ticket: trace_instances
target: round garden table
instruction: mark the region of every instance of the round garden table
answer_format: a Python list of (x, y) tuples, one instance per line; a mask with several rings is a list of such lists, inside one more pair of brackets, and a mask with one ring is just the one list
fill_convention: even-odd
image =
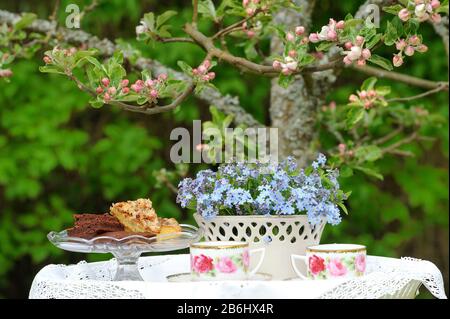
[(415, 298), (422, 284), (437, 298), (446, 298), (442, 276), (438, 268), (432, 262), (405, 257), (400, 259), (372, 256), (367, 257), (367, 275), (358, 278), (347, 280), (302, 280), (295, 278), (288, 280), (263, 280), (196, 282), (168, 282), (167, 276), (189, 272), (189, 255), (182, 254), (146, 257), (140, 258), (138, 263), (139, 271), (144, 281), (112, 281), (117, 267), (114, 259), (103, 262), (87, 263), (83, 261), (75, 265), (47, 265), (35, 276), (28, 298), (44, 299), (49, 298), (81, 298), (85, 299), (98, 298), (147, 298), (204, 299), (219, 298), (223, 299), (294, 298), (344, 298), (358, 299), (387, 298)]

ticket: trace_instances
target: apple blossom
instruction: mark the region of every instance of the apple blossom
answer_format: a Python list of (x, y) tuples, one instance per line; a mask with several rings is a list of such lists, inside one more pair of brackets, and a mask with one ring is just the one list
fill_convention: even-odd
[(150, 92), (150, 96), (153, 98), (157, 98), (158, 96), (158, 91), (156, 89), (152, 89)]
[(251, 30), (248, 30), (246, 33), (248, 38), (252, 38), (256, 35), (255, 31)]
[(421, 42), (420, 38), (416, 35), (412, 35), (414, 36), (409, 37), (408, 42), (409, 44), (414, 45), (419, 45)]
[(289, 56), (293, 58), (294, 58), (298, 55), (297, 54), (296, 50), (290, 50), (288, 53)]
[(347, 55), (350, 60), (354, 61), (360, 58), (362, 53), (362, 50), (360, 46), (352, 46), (350, 50)]
[(115, 87), (109, 87), (108, 89), (108, 93), (112, 95), (115, 95), (117, 91)]
[(52, 59), (48, 56), (47, 55), (43, 57), (43, 61), (47, 64), (50, 64), (52, 61)]
[(319, 36), (317, 33), (311, 33), (309, 36), (309, 41), (313, 43), (316, 43), (320, 41)]
[(352, 102), (356, 102), (358, 101), (358, 97), (354, 94), (351, 94), (349, 97), (349, 101)]
[(109, 94), (107, 93), (105, 93), (103, 97), (105, 102), (107, 102), (111, 100), (111, 98)]
[(432, 0), (431, 3), (432, 8), (435, 9), (439, 8), (441, 4), (439, 0)]
[(400, 40), (396, 42), (396, 49), (398, 50), (402, 50), (407, 46), (407, 42), (404, 39), (400, 39)]
[(243, 0), (242, 3), (243, 7), (247, 7), (250, 1), (251, 0)]
[(352, 42), (348, 41), (344, 44), (344, 47), (348, 50), (350, 50), (353, 45)]
[(293, 33), (292, 32), (288, 32), (286, 35), (286, 40), (290, 42), (291, 42), (295, 41), (295, 37)]
[(405, 55), (409, 56), (413, 56), (415, 51), (414, 48), (415, 47), (413, 47), (409, 45), (409, 46), (406, 47), (404, 53), (405, 51)]
[(255, 8), (250, 8), (250, 7), (246, 9), (246, 12), (248, 16), (253, 16), (255, 14), (256, 10)]
[(393, 61), (393, 65), (396, 67), (400, 67), (403, 63), (403, 59), (401, 55), (402, 54), (394, 54)]
[(368, 95), (367, 93), (368, 92), (364, 90), (359, 93), (359, 97), (362, 99), (366, 99)]
[(417, 45), (416, 49), (418, 52), (423, 53), (428, 51), (428, 47), (426, 45), (422, 44), (418, 46)]
[(275, 60), (272, 65), (275, 70), (281, 70), (281, 62), (277, 60)]
[(215, 77), (215, 72), (210, 72), (207, 74), (209, 78), (209, 80), (213, 80)]
[(441, 15), (437, 13), (433, 13), (431, 16), (431, 20), (435, 23), (440, 23), (442, 19)]
[(364, 59), (359, 59), (358, 61), (357, 59), (357, 64), (358, 66), (362, 66), (366, 65), (366, 60)]
[(131, 90), (127, 87), (123, 87), (122, 89), (122, 93), (124, 94), (128, 94), (130, 91)]
[(99, 85), (96, 89), (96, 93), (99, 94), (103, 93), (103, 88), (100, 86)]
[(127, 79), (125, 79), (121, 81), (121, 86), (124, 87), (128, 86), (129, 82), (129, 80)]
[(140, 25), (136, 26), (136, 34), (139, 35), (145, 33), (147, 31), (147, 27), (144, 25)]
[(356, 35), (355, 44), (358, 46), (362, 46), (365, 40), (366, 39), (362, 36), (358, 35), (357, 37)]
[(147, 79), (145, 82), (145, 86), (148, 87), (152, 87), (154, 85), (154, 81), (151, 79)]
[(158, 80), (163, 81), (167, 80), (167, 74), (163, 73), (158, 76)]
[(350, 57), (346, 56), (345, 56), (343, 60), (344, 64), (349, 65), (353, 63), (353, 61), (348, 58)]
[(365, 60), (370, 59), (371, 55), (371, 51), (368, 49), (366, 48), (362, 50), (362, 56)]
[(368, 89), (367, 96), (370, 98), (372, 98), (377, 96), (377, 92), (375, 90), (371, 89), (369, 91)]

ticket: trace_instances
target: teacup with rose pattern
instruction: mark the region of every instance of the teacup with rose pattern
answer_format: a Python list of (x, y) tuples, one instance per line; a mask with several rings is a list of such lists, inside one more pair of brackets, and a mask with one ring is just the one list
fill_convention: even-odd
[[(249, 249), (249, 244), (244, 242), (228, 241), (211, 241), (205, 242), (194, 243), (190, 245), (191, 271), (191, 277), (193, 281), (231, 280), (245, 280), (254, 275), (258, 270), (262, 264), (265, 254), (265, 248)], [(250, 258), (255, 253), (260, 253), (259, 260), (254, 269), (250, 270)]]
[[(292, 267), (300, 278), (305, 279), (311, 279), (315, 280), (320, 279), (344, 279), (358, 277), (364, 275), (366, 268), (366, 247), (362, 245), (350, 244), (325, 244), (306, 247), (306, 256), (298, 255), (291, 255), (291, 259)], [(306, 263), (306, 276), (298, 269), (296, 261), (300, 260)]]

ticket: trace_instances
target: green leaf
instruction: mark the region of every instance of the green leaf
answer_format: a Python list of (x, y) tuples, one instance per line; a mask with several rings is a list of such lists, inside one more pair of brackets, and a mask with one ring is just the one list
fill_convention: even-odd
[(316, 47), (316, 51), (325, 51), (329, 49), (336, 44), (333, 42), (322, 42)]
[(348, 215), (348, 211), (346, 207), (343, 203), (337, 203), (338, 205), (343, 211), (346, 215)]
[(89, 101), (90, 105), (94, 108), (101, 108), (104, 104), (104, 102), (98, 99), (94, 99), (96, 100), (91, 100)]
[(366, 48), (371, 49), (382, 39), (383, 35), (381, 34), (376, 34), (376, 35), (372, 37), (369, 41), (366, 42)]
[(390, 46), (394, 44), (397, 40), (399, 36), (398, 32), (394, 25), (389, 21), (388, 20), (386, 30), (384, 36), (384, 43), (388, 46)]
[(346, 165), (345, 165), (340, 168), (340, 176), (346, 178), (344, 177), (349, 177), (353, 175), (353, 170), (350, 166)]
[(366, 79), (361, 86), (361, 90), (370, 90), (374, 89), (374, 87), (376, 83), (378, 80), (376, 77), (370, 77)]
[(36, 14), (32, 13), (24, 13), (21, 17), (14, 25), (15, 30), (20, 30), (25, 28), (32, 24), (36, 19), (37, 18)]
[(169, 10), (165, 12), (157, 17), (156, 24), (156, 29), (159, 29), (160, 25), (161, 26), (171, 18), (176, 15), (177, 15), (177, 12), (173, 10)]
[(367, 146), (363, 146), (358, 148), (355, 152), (355, 156), (359, 159), (363, 161), (367, 161), (372, 162), (377, 160), (382, 157), (382, 152), (380, 148), (374, 145), (369, 145)]
[(249, 42), (247, 43), (246, 44), (244, 50), (246, 57), (251, 60), (255, 59), (258, 55), (258, 54), (255, 48), (254, 43), (250, 42)]
[(192, 76), (192, 67), (188, 65), (188, 64), (183, 61), (181, 61), (181, 60), (177, 62), (177, 64), (184, 73), (190, 76)]
[(155, 30), (155, 17), (153, 12), (149, 12), (149, 13), (144, 14), (142, 21), (144, 22), (150, 31), (154, 32)]
[(291, 84), (294, 79), (295, 78), (291, 75), (288, 75), (280, 74), (278, 82), (278, 86), (279, 85), (284, 88), (286, 88)]
[(399, 11), (403, 9), (404, 8), (403, 6), (399, 4), (395, 4), (395, 5), (383, 7), (382, 10), (388, 13), (390, 13), (394, 15), (398, 15)]
[(376, 91), (378, 95), (385, 96), (391, 93), (391, 87), (389, 86), (380, 86), (376, 88)]
[(417, 32), (419, 28), (420, 24), (418, 20), (416, 19), (409, 19), (404, 25), (404, 33), (406, 33), (408, 35), (415, 35)]
[(360, 171), (369, 176), (375, 177), (376, 178), (382, 180), (384, 179), (382, 175), (373, 169), (365, 167), (359, 166), (354, 166), (354, 169), (356, 169)]
[(47, 66), (40, 66), (39, 69), (40, 72), (45, 73), (63, 74), (66, 74), (58, 67), (53, 65), (49, 65)]
[(393, 67), (390, 61), (385, 58), (375, 54), (371, 56), (371, 57), (369, 60), (370, 62), (379, 66), (387, 70), (391, 71), (393, 68)]
[(347, 114), (346, 123), (347, 127), (350, 128), (351, 128), (362, 119), (365, 113), (365, 110), (361, 107), (352, 107)]

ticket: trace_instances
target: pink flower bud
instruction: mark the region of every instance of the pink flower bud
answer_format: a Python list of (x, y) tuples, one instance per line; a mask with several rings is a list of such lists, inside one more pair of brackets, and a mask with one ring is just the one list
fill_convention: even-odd
[(144, 81), (139, 79), (139, 80), (136, 81), (135, 84), (140, 87), (143, 88), (145, 84), (144, 85)]
[(99, 94), (103, 93), (103, 88), (100, 86), (99, 85), (96, 89), (96, 93)]
[(131, 87), (131, 89), (137, 93), (138, 93), (144, 88), (136, 84), (132, 84)]
[(248, 38), (253, 38), (255, 35), (256, 34), (255, 31), (252, 30), (248, 30), (246, 33)]
[(296, 35), (301, 36), (303, 33), (304, 35), (305, 29), (303, 26), (297, 26), (295, 29), (295, 31)]
[(344, 29), (345, 26), (345, 22), (342, 20), (340, 20), (340, 21), (336, 23), (336, 29)]
[(295, 58), (297, 56), (297, 52), (294, 50), (290, 50), (288, 53), (289, 56), (293, 58)]
[(363, 90), (364, 91), (359, 92), (359, 97), (362, 99), (366, 99), (367, 97), (367, 91)]
[(327, 32), (327, 39), (330, 41), (336, 41), (337, 39), (337, 34), (335, 30), (331, 29)]
[(365, 38), (359, 35), (357, 37), (356, 35), (356, 39), (355, 41), (357, 46), (362, 46), (364, 42)]
[(367, 101), (364, 103), (364, 107), (365, 109), (369, 109), (373, 106), (373, 102)]
[(128, 94), (130, 91), (131, 90), (127, 87), (123, 87), (122, 89), (122, 93), (124, 94)]
[(409, 45), (405, 48), (405, 55), (410, 56), (414, 55), (415, 50), (414, 47), (413, 47)]
[(107, 102), (111, 100), (111, 98), (109, 94), (107, 93), (105, 93), (104, 96), (104, 101)]
[(441, 15), (437, 13), (433, 13), (431, 16), (431, 18), (432, 22), (436, 23), (440, 23), (442, 19)]
[(286, 40), (290, 42), (293, 42), (295, 39), (295, 37), (293, 33), (292, 32), (288, 32), (286, 35)]
[(101, 83), (106, 87), (108, 87), (110, 83), (110, 80), (109, 79), (105, 77), (106, 78), (102, 78), (101, 81)]
[(209, 72), (208, 75), (209, 79), (212, 80), (214, 79), (216, 75), (215, 72)]
[(199, 66), (198, 69), (199, 74), (205, 74), (208, 70), (203, 64)]
[(285, 75), (289, 75), (293, 72), (288, 68), (283, 68), (282, 71), (283, 74)]
[(358, 98), (355, 94), (351, 94), (349, 97), (349, 101), (353, 103), (358, 101)]
[(242, 27), (244, 30), (247, 29), (247, 25), (248, 26), (247, 22), (243, 22), (242, 25)]
[(399, 54), (395, 54), (393, 58), (393, 65), (396, 67), (400, 67), (403, 63), (403, 59), (401, 55)]
[(53, 61), (52, 60), (49, 56), (44, 56), (43, 59), (44, 63), (49, 64)]
[(272, 65), (275, 70), (281, 70), (281, 62), (277, 60), (274, 60)]
[(432, 0), (431, 3), (432, 8), (435, 9), (439, 8), (441, 4), (439, 0)]
[(369, 98), (373, 98), (377, 96), (377, 94), (375, 90), (371, 89), (372, 90), (368, 90), (367, 94)]
[(158, 91), (154, 89), (153, 88), (150, 92), (150, 96), (153, 98), (157, 98), (158, 96)]
[(311, 33), (309, 36), (309, 41), (313, 43), (316, 43), (320, 41), (319, 36), (317, 33)]
[(121, 81), (121, 86), (123, 87), (127, 87), (129, 83), (129, 80), (127, 79), (125, 79)]
[(204, 75), (202, 77), (203, 82), (204, 81), (209, 81), (210, 79), (208, 75), (208, 74)]
[(112, 95), (115, 95), (117, 91), (115, 87), (111, 87), (109, 88), (108, 89), (108, 93)]
[(408, 10), (409, 9), (404, 8), (399, 11), (398, 16), (401, 20), (405, 22), (409, 20), (410, 16), (410, 14)]
[(348, 50), (350, 50), (353, 45), (352, 42), (348, 41), (344, 44), (344, 47)]
[(362, 50), (362, 56), (365, 60), (370, 59), (371, 55), (371, 51), (368, 49), (366, 48)]
[(163, 81), (167, 80), (167, 74), (163, 73), (158, 76), (158, 80)]
[(428, 51), (428, 47), (426, 45), (422, 44), (417, 47), (416, 48), (417, 51), (421, 53), (427, 52)]
[(349, 60), (351, 59), (347, 56), (346, 55), (343, 59), (344, 64), (348, 65), (352, 64), (352, 60)]
[(251, 1), (255, 4), (257, 4), (261, 1), (259, 0), (253, 0)]
[(208, 60), (204, 60), (202, 64), (205, 68), (209, 69), (211, 66), (211, 61), (207, 59)]
[(408, 40), (408, 43), (415, 46), (420, 44), (421, 42), (420, 38), (416, 35), (411, 36)]
[(358, 59), (360, 60), (357, 60), (357, 64), (358, 66), (362, 66), (366, 65), (366, 60), (362, 59)]
[(302, 38), (300, 42), (301, 46), (302, 45), (309, 43), (309, 38), (306, 36)]
[(255, 14), (256, 10), (257, 9), (251, 8), (250, 7), (246, 9), (246, 12), (248, 16), (253, 16)]
[(251, 0), (243, 0), (242, 3), (242, 4), (244, 8), (247, 7), (250, 1)]
[(400, 40), (396, 42), (396, 49), (400, 51), (404, 49), (407, 45), (407, 43), (404, 39), (400, 39)]
[(343, 143), (340, 143), (338, 146), (339, 152), (342, 156), (344, 154), (346, 149), (346, 145)]
[(199, 73), (198, 69), (197, 68), (193, 68), (195, 69), (192, 69), (192, 74), (194, 75), (198, 75)]
[(147, 87), (151, 87), (155, 84), (153, 80), (149, 79), (148, 78), (145, 82), (145, 86)]

